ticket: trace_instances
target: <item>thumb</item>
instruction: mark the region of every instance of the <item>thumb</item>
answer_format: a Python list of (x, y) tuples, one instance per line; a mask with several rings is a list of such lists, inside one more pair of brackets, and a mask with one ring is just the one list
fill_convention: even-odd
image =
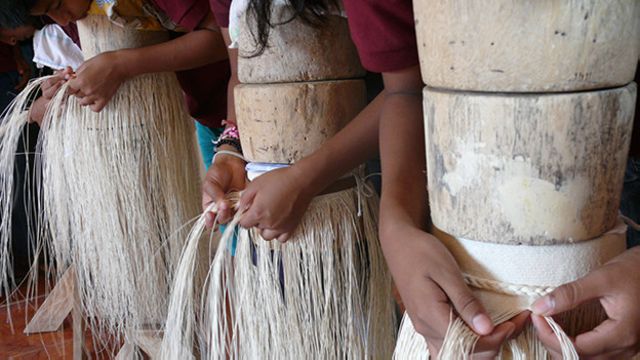
[(439, 283), (449, 298), (456, 311), (465, 323), (469, 325), (476, 333), (483, 336), (491, 333), (494, 329), (494, 325), (483, 306), (465, 283), (462, 276), (449, 276), (443, 281)]
[(534, 314), (544, 316), (549, 316), (561, 313), (572, 309), (589, 300), (599, 297), (602, 285), (602, 281), (606, 281), (601, 276), (599, 271), (591, 273), (584, 277), (570, 283), (560, 286), (547, 295), (535, 301), (532, 305), (531, 309)]
[(221, 186), (216, 179), (205, 178), (203, 185), (203, 192), (211, 198), (213, 203), (217, 203), (224, 199), (225, 193)]
[(242, 191), (238, 205), (240, 207), (238, 207), (240, 211), (244, 211), (250, 207), (254, 200), (257, 193), (256, 189), (255, 191), (251, 185), (250, 185), (243, 191)]

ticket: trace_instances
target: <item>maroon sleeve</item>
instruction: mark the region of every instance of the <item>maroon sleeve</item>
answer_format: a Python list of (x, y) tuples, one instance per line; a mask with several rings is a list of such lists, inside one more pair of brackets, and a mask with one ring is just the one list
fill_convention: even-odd
[(344, 5), (347, 15), (352, 38), (358, 50), (362, 64), (368, 70), (375, 72), (388, 72), (401, 70), (419, 64), (412, 6), (412, 0), (345, 0)]
[(176, 24), (192, 32), (202, 21), (209, 12), (209, 4), (207, 0), (153, 0), (156, 5)]
[(218, 25), (223, 28), (229, 28), (229, 11), (231, 4), (231, 0), (209, 0), (211, 9)]

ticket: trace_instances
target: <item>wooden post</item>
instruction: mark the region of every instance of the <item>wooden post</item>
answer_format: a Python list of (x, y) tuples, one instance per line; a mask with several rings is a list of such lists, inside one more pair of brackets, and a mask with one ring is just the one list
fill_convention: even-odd
[(83, 315), (81, 305), (80, 295), (76, 286), (73, 292), (74, 298), (73, 297), (72, 320), (73, 342), (73, 360), (82, 360), (87, 358), (87, 355), (85, 341), (85, 327)]

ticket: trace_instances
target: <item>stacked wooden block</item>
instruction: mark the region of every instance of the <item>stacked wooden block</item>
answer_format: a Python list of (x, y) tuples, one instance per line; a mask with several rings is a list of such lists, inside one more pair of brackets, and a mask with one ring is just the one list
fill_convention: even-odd
[(439, 2), (415, 1), (415, 14), (422, 75), (427, 86), (424, 91), (425, 126), (431, 211), (435, 227), (455, 236), (485, 242), (535, 245), (575, 242), (598, 237), (615, 226), (632, 126), (637, 85), (632, 83), (640, 51), (640, 3), (635, 0), (609, 2), (586, 0), (565, 2), (549, 0), (535, 1), (493, 0), (487, 3), (448, 0)]
[[(346, 18), (332, 14), (324, 25), (312, 27), (298, 19), (275, 26), (270, 32), (268, 45), (263, 52), (256, 55), (257, 44), (253, 36), (252, 22), (250, 16), (240, 23), (238, 73), (241, 84), (235, 88), (236, 113), (244, 154), (248, 161), (268, 163), (292, 163), (312, 153), (356, 116), (366, 104), (366, 94), (362, 68), (354, 45), (350, 37)], [(284, 7), (275, 7), (273, 11), (273, 24), (291, 18), (291, 11)]]
[[(624, 232), (616, 230), (616, 236), (609, 238), (618, 223), (618, 211), (635, 107), (636, 85), (633, 81), (640, 52), (640, 3), (636, 0), (605, 1), (589, 0), (566, 1), (544, 0), (537, 1), (495, 0), (484, 2), (448, 0), (444, 1), (413, 1), (422, 76), (425, 83), (424, 102), (428, 186), (432, 219), (438, 235), (453, 253), (468, 281), (494, 318), (526, 310), (534, 300), (554, 287), (581, 277), (624, 249)], [(572, 315), (598, 324), (602, 311)], [(577, 259), (581, 251), (593, 256), (589, 259)], [(557, 253), (569, 254), (559, 260)], [(527, 348), (542, 348), (540, 343)]]

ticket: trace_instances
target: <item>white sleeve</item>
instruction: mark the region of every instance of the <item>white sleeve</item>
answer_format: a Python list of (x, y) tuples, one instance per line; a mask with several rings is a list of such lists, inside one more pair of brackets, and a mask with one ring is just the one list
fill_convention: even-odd
[(33, 42), (34, 54), (33, 61), (39, 69), (46, 66), (56, 70), (65, 69), (68, 65), (75, 70), (84, 62), (84, 57), (81, 50), (58, 24), (51, 24), (45, 26), (34, 34)]

